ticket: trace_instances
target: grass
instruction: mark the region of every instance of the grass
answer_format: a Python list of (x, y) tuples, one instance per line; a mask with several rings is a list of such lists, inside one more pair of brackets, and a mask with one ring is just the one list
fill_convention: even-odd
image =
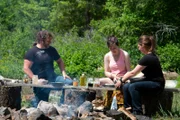
[(172, 107), (171, 111), (166, 112), (162, 110), (161, 110), (160, 114), (157, 113), (154, 117), (153, 115), (153, 120), (173, 120), (171, 119), (176, 120), (180, 120), (180, 100), (179, 102), (180, 98), (180, 93), (174, 93), (173, 96), (173, 100)]
[(31, 101), (33, 97), (34, 96), (32, 87), (22, 87), (21, 97), (22, 96), (21, 106), (26, 108), (31, 107)]

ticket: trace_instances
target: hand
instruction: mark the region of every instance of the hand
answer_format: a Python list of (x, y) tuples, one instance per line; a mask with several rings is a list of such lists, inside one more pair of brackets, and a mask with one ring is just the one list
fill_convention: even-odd
[(118, 74), (115, 76), (118, 78), (122, 77), (122, 75)]
[(72, 80), (68, 75), (64, 73), (63, 76), (64, 80), (67, 78), (71, 80)]
[(125, 84), (126, 83), (130, 83), (130, 80), (126, 80)]
[(70, 76), (66, 75), (65, 78), (67, 78), (71, 80), (72, 80)]
[(39, 79), (38, 80), (38, 84), (43, 85), (47, 84), (49, 82), (46, 80), (41, 78)]
[(117, 88), (119, 87), (119, 89), (122, 83), (119, 81), (117, 81), (115, 85), (116, 89)]
[(114, 77), (113, 81), (116, 83), (121, 77), (124, 77), (122, 75), (118, 74)]

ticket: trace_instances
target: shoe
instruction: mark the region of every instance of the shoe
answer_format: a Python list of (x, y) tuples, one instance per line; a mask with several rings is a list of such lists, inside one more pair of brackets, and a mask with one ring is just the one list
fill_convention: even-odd
[(133, 111), (132, 114), (135, 115), (143, 115), (143, 113), (138, 111)]

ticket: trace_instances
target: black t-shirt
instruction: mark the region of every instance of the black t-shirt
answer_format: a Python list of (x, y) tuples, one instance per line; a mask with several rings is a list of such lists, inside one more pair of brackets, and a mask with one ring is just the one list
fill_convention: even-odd
[(162, 82), (164, 85), (164, 79), (163, 75), (162, 70), (159, 59), (158, 58), (154, 53), (152, 53), (144, 55), (139, 61), (138, 64), (143, 66), (147, 66), (146, 67), (143, 71), (142, 69), (142, 72), (147, 80), (158, 81)]
[(29, 50), (28, 51), (25, 56), (24, 59), (26, 59), (34, 63), (32, 64), (31, 69), (33, 73), (33, 74), (38, 75), (39, 78), (43, 78), (48, 80), (53, 81), (54, 78), (55, 80), (56, 75), (54, 71), (54, 64), (53, 66), (54, 61), (58, 60), (60, 57), (60, 56), (55, 48), (51, 46), (49, 48), (45, 49), (40, 49), (35, 46)]

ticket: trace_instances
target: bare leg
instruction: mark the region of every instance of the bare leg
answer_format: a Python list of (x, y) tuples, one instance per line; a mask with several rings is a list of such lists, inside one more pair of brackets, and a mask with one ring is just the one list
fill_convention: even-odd
[(114, 84), (114, 82), (109, 78), (101, 78), (99, 79), (100, 85), (109, 84)]

